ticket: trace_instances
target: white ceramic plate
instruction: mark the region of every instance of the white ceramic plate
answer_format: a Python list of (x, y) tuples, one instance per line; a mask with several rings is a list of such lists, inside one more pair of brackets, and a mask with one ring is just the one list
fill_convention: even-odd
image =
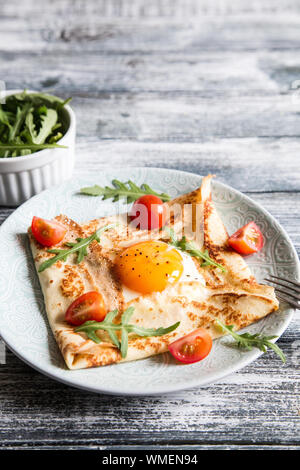
[[(47, 190), (29, 200), (15, 211), (2, 225), (0, 231), (0, 257), (1, 261), (0, 284), (0, 334), (10, 349), (20, 358), (39, 371), (66, 384), (96, 392), (124, 395), (149, 395), (176, 391), (206, 384), (217, 380), (243, 367), (255, 359), (261, 354), (258, 350), (244, 351), (230, 347), (231, 338), (227, 337), (216, 340), (209, 356), (199, 363), (184, 365), (177, 364), (168, 353), (133, 362), (77, 371), (71, 371), (66, 368), (47, 321), (42, 294), (29, 248), (26, 232), (34, 215), (50, 219), (61, 212), (80, 222), (114, 213), (119, 205), (108, 200), (80, 195), (78, 191), (81, 187), (94, 184), (111, 185), (112, 179), (117, 178), (123, 181), (131, 179), (139, 185), (146, 182), (156, 190), (169, 193), (173, 197), (194, 189), (201, 185), (201, 176), (172, 170), (149, 168), (109, 169), (96, 176), (82, 180), (71, 180), (53, 189)], [(260, 280), (270, 273), (293, 279), (299, 278), (299, 269), (297, 255), (287, 234), (271, 215), (256, 203), (236, 190), (215, 181), (213, 185), (213, 198), (229, 233), (234, 232), (237, 228), (254, 219), (262, 230), (265, 240), (264, 248), (260, 253), (247, 259), (255, 276)], [(279, 310), (261, 321), (248, 327), (247, 331), (281, 336), (292, 318), (293, 310), (283, 304)]]

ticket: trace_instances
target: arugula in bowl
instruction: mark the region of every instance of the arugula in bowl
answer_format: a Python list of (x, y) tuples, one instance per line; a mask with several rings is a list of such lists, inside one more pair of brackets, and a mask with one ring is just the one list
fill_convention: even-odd
[(25, 91), (24, 92), (7, 96), (5, 104), (0, 104), (0, 158), (5, 158), (22, 156), (31, 154), (40, 150), (50, 148), (62, 148), (63, 146), (57, 143), (67, 131), (68, 125), (66, 121), (64, 106), (69, 102), (71, 98), (64, 101), (55, 96), (42, 93), (29, 93)]

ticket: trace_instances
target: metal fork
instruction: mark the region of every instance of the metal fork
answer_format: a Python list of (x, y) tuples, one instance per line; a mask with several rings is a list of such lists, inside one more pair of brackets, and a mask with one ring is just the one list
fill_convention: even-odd
[(265, 281), (273, 283), (278, 298), (283, 300), (287, 302), (296, 309), (300, 309), (300, 283), (295, 281), (276, 276), (270, 274), (269, 276), (275, 279), (271, 279), (265, 278)]

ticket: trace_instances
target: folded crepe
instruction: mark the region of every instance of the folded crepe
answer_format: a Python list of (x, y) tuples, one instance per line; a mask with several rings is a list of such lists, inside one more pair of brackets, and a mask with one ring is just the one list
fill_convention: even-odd
[[(161, 292), (155, 292), (126, 300), (122, 287), (114, 269), (114, 259), (126, 246), (149, 239), (166, 241), (166, 231), (152, 231), (140, 230), (128, 225), (127, 214), (104, 217), (80, 225), (62, 214), (55, 218), (67, 228), (67, 233), (61, 245), (89, 236), (102, 226), (118, 223), (115, 227), (103, 233), (100, 242), (94, 241), (89, 245), (87, 254), (80, 263), (76, 265), (76, 255), (70, 255), (66, 261), (59, 261), (38, 274), (43, 293), (49, 322), (62, 354), (69, 369), (78, 369), (140, 359), (164, 352), (168, 350), (168, 344), (200, 327), (206, 328), (214, 339), (224, 334), (215, 325), (216, 318), (238, 330), (264, 317), (278, 308), (278, 302), (272, 287), (258, 284), (243, 258), (229, 247), (227, 232), (211, 199), (211, 175), (204, 178), (200, 188), (166, 203), (170, 212), (167, 224), (180, 239), (183, 234), (201, 250), (208, 250), (209, 256), (225, 268), (224, 272), (216, 266), (202, 266), (200, 259), (192, 258), (199, 274), (199, 280), (183, 280), (169, 286)], [(115, 321), (119, 323), (122, 312), (131, 305), (135, 308), (130, 323), (147, 328), (167, 327), (176, 322), (180, 322), (179, 328), (164, 336), (140, 337), (130, 333), (127, 356), (122, 359), (120, 351), (110, 340), (106, 333), (96, 331), (102, 342), (98, 344), (91, 340), (82, 332), (74, 332), (75, 328), (65, 321), (65, 313), (70, 304), (79, 296), (88, 291), (98, 291), (102, 294), (108, 311), (118, 309), (119, 313)], [(35, 240), (29, 228), (30, 244), (37, 271), (42, 263), (53, 256)]]

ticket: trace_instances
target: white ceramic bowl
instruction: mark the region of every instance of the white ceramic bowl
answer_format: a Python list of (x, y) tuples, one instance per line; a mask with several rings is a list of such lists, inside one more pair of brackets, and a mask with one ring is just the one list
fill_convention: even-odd
[[(58, 148), (42, 150), (26, 156), (7, 158), (0, 158), (0, 205), (9, 206), (17, 206), (34, 195), (50, 187), (61, 183), (72, 176), (74, 166), (75, 146), (76, 122), (75, 114), (69, 105), (66, 105), (63, 110), (64, 119), (68, 127), (67, 131), (58, 143), (67, 147), (62, 149)], [(11, 90), (4, 93), (5, 97), (24, 91), (22, 90)], [(28, 93), (34, 93), (34, 91), (29, 90)]]

